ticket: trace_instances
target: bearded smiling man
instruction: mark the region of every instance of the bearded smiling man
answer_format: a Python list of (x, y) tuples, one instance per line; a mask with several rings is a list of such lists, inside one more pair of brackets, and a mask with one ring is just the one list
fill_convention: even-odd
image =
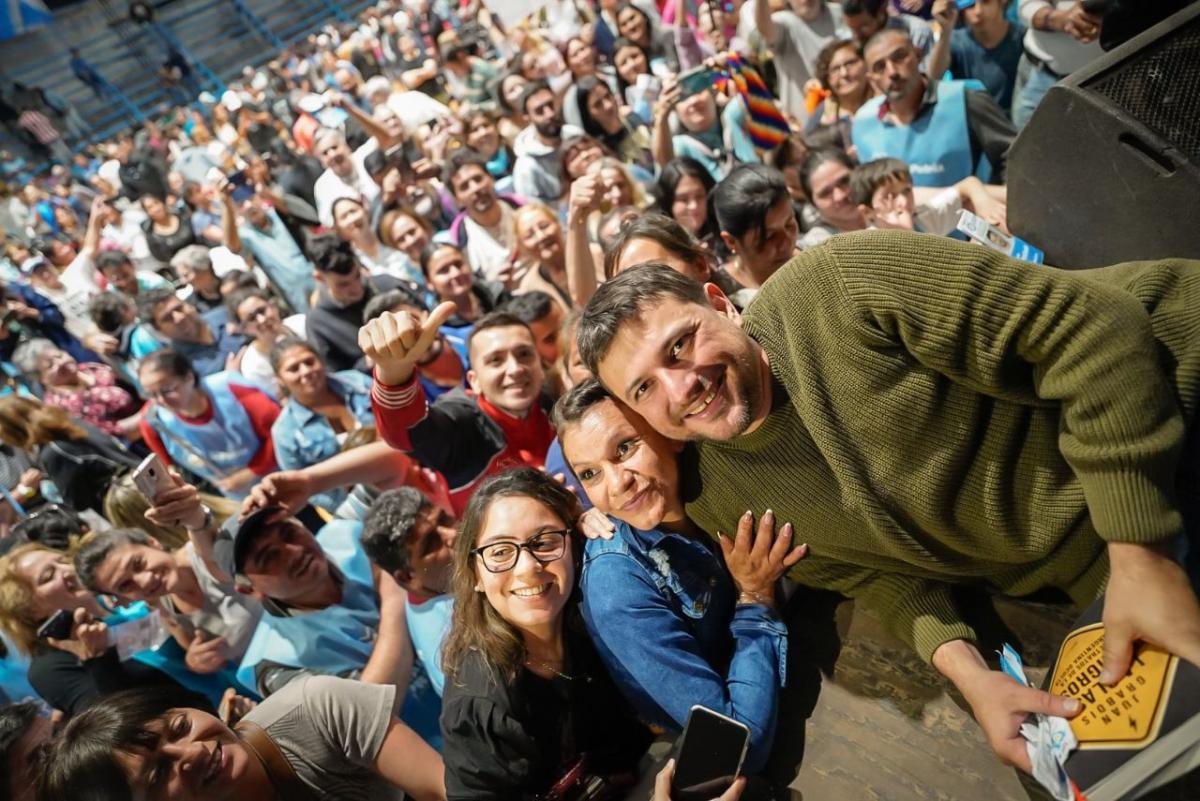
[(530, 123), (517, 137), (513, 146), (516, 158), (513, 168), (514, 191), (522, 197), (556, 207), (563, 195), (561, 176), (562, 172), (560, 147), (563, 140), (583, 133), (580, 129), (563, 123), (562, 115), (555, 101), (555, 94), (545, 82), (537, 82), (526, 89), (519, 102)]
[(959, 688), (999, 757), (1028, 771), (1030, 765), (1018, 727), (1028, 712), (1075, 715), (1077, 703), (1026, 687), (987, 667), (951, 594), (956, 585), (971, 585), (1019, 597), (1053, 586), (1084, 607), (1106, 586), (1104, 682), (1113, 683), (1128, 671), (1134, 640), (1152, 641), (1200, 665), (1200, 608), (1185, 571), (1170, 558), (1200, 527), (1200, 447), (1194, 425), (1200, 388), (1200, 263), (1178, 260), (1131, 263), (1081, 273), (1035, 268), (976, 246), (909, 232), (873, 231), (842, 235), (795, 258), (771, 277), (743, 317), (713, 284), (699, 285), (661, 264), (636, 266), (599, 287), (577, 329), (581, 358), (611, 392), (668, 437), (697, 440), (695, 469), (703, 491), (686, 507), (695, 524), (711, 532), (748, 508), (760, 514), (770, 505), (811, 551), (788, 575), (799, 583), (839, 591), (866, 605)]

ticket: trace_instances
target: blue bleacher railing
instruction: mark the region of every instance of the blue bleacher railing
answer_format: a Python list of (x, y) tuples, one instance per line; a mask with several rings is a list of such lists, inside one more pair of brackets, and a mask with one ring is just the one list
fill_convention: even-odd
[[(349, 23), (374, 0), (161, 0), (155, 3), (155, 21), (141, 26), (129, 20), (125, 0), (99, 0), (58, 10), (52, 25), (0, 44), (0, 81), (6, 90), (13, 81), (42, 87), (69, 106), (83, 123), (72, 126), (72, 145), (105, 140), (133, 123), (146, 121), (164, 105), (192, 101), (201, 88), (220, 95), (232, 81), (240, 80), (244, 65), (258, 67), (275, 57), (280, 50), (332, 24)], [(194, 81), (174, 89), (163, 82), (161, 72), (170, 48), (179, 52), (192, 68)], [(68, 49), (78, 48), (81, 59), (101, 77), (99, 94), (72, 73)], [(29, 155), (9, 133), (0, 131), (0, 146)]]

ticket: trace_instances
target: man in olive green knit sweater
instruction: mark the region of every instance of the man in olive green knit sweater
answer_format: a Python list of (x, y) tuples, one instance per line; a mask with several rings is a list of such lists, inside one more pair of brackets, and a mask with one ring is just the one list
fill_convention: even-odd
[(1200, 665), (1200, 608), (1184, 571), (1172, 559), (1186, 530), (1196, 537), (1200, 449), (1192, 424), (1200, 391), (1200, 262), (1160, 260), (1073, 273), (1025, 264), (974, 245), (919, 234), (875, 231), (844, 235), (796, 257), (768, 282), (742, 317), (714, 285), (699, 286), (662, 265), (641, 265), (602, 285), (585, 310), (578, 332), (581, 357), (611, 392), (667, 436), (700, 441), (695, 456), (701, 489), (687, 513), (710, 533), (748, 508), (790, 521), (811, 554), (789, 572), (799, 583), (841, 591), (868, 606), (960, 689), (1000, 758), (1030, 770), (1019, 724), (1030, 711), (1072, 716), (1077, 702), (1023, 687), (985, 664), (951, 596), (953, 584), (978, 584), (1019, 597), (1045, 587), (1062, 588), (1081, 606), (1096, 598), (1110, 572), (1103, 620), (1107, 627), (1104, 680), (1111, 683), (1127, 672), (1134, 640), (1148, 639)]

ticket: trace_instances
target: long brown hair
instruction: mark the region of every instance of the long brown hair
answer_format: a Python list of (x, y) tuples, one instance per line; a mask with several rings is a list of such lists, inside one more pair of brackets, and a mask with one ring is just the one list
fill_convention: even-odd
[(44, 404), (34, 399), (12, 395), (0, 398), (0, 440), (14, 448), (26, 450), (62, 439), (71, 440), (81, 439), (87, 436), (87, 432), (73, 420), (67, 412), (60, 408)]
[(463, 514), (454, 546), (454, 568), (451, 581), (454, 605), (451, 629), (444, 644), (442, 662), (444, 673), (452, 680), (457, 678), (459, 666), (470, 651), (479, 652), (492, 673), (508, 684), (515, 680), (526, 657), (526, 649), (521, 634), (494, 609), (484, 593), (476, 590), (478, 582), (472, 551), (475, 547), (489, 509), (494, 501), (508, 497), (526, 497), (536, 500), (560, 517), (566, 527), (573, 530), (581, 513), (578, 500), (569, 490), (539, 470), (522, 467), (488, 478), (475, 492)]

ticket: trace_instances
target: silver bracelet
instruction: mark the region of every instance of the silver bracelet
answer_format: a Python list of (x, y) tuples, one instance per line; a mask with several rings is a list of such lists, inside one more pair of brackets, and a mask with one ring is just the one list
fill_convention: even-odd
[(775, 601), (773, 595), (771, 595), (745, 590), (739, 592), (737, 603), (752, 603), (767, 606), (774, 606)]

